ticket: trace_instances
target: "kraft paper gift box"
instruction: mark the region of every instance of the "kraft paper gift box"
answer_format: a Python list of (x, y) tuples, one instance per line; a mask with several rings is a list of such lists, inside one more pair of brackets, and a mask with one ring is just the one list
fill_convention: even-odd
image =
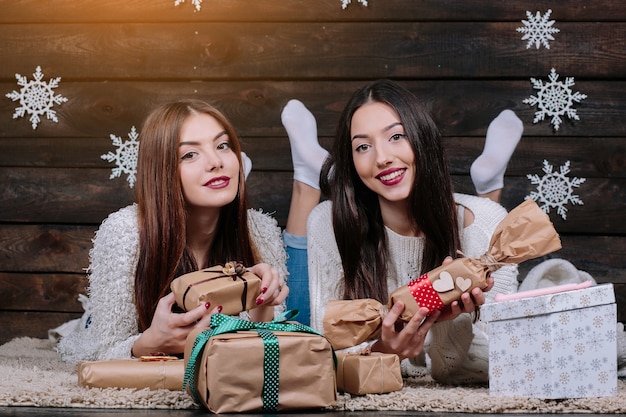
[(227, 413), (257, 411), (270, 412), (299, 409), (317, 409), (332, 405), (337, 401), (336, 379), (334, 355), (330, 344), (325, 338), (306, 326), (293, 322), (275, 323), (255, 323), (215, 313), (211, 320), (211, 328), (207, 330), (194, 330), (188, 337), (184, 354), (186, 367), (183, 387), (194, 397), (195, 401), (214, 413)]
[(184, 359), (178, 359), (151, 361), (144, 361), (138, 359), (119, 359), (96, 361), (87, 361), (78, 363), (78, 385), (89, 388), (132, 388), (139, 389), (148, 388), (153, 390), (160, 389), (179, 391), (183, 388), (184, 366)]
[(398, 355), (375, 352), (368, 353), (337, 353), (337, 390), (355, 395), (376, 394), (381, 394), (401, 390), (403, 386), (403, 381), (401, 373), (400, 362)]
[[(481, 317), (488, 322), (489, 340), (489, 395), (504, 396), (518, 396), (551, 399), (614, 396), (617, 391), (617, 371), (616, 310), (615, 297), (612, 284), (603, 284), (579, 289), (562, 291), (561, 288), (543, 289), (534, 292), (557, 291), (549, 294), (495, 302), (483, 305), (481, 309)], [(518, 293), (516, 297), (524, 297), (525, 293)]]
[(173, 280), (171, 284), (171, 289), (175, 296), (177, 305), (186, 312), (208, 302), (213, 306), (221, 305), (223, 314), (234, 315), (257, 307), (256, 298), (261, 294), (261, 279), (246, 269), (240, 262), (228, 262), (223, 266), (219, 265), (182, 275)]

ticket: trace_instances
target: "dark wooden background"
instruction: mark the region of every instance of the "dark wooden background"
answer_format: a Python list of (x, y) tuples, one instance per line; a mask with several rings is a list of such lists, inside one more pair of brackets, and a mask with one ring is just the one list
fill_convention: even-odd
[[(281, 109), (291, 97), (301, 99), (317, 117), (322, 144), (329, 145), (340, 110), (351, 93), (366, 81), (385, 77), (399, 80), (426, 100), (443, 132), (457, 191), (473, 193), (468, 167), (482, 150), (487, 125), (502, 109), (512, 108), (525, 123), (525, 134), (508, 168), (503, 204), (510, 210), (535, 188), (525, 174), (543, 175), (542, 162), (546, 158), (557, 170), (567, 161), (572, 162), (569, 177), (587, 178), (574, 192), (585, 202), (583, 206), (568, 205), (567, 221), (560, 218), (553, 209), (550, 214), (565, 247), (551, 256), (565, 258), (600, 281), (615, 283), (620, 322), (626, 319), (625, 141), (626, 137), (626, 6), (621, 0), (501, 1), (467, 0), (370, 0), (367, 8), (354, 1), (343, 11), (340, 0), (204, 0), (201, 11), (195, 12), (190, 0), (175, 8), (173, 0), (4, 0), (0, 2), (0, 296), (0, 344), (18, 336), (46, 337), (47, 330), (81, 314), (77, 294), (85, 291), (88, 254), (95, 229), (109, 213), (134, 201), (125, 176), (110, 181), (112, 164), (99, 157), (112, 150), (111, 133), (126, 140), (133, 125), (138, 128), (149, 111), (159, 103), (185, 97), (196, 97), (216, 103), (232, 119), (244, 141), (244, 149), (254, 162), (249, 180), (254, 206), (275, 213), (281, 225), (285, 223), (291, 189), (292, 169), (288, 140), (280, 122)], [(552, 67), (561, 77), (575, 77), (573, 89), (589, 97), (576, 105), (580, 121), (566, 119), (557, 133), (548, 121), (532, 124), (535, 108), (521, 102), (535, 93), (529, 77), (546, 80)], [(17, 104), (4, 95), (18, 89), (16, 72), (32, 81), (36, 66), (41, 66), (45, 83), (57, 76), (63, 78), (54, 92), (69, 99), (55, 108), (59, 123), (44, 118), (34, 131), (27, 117), (12, 119)], [(549, 8), (559, 30), (549, 49), (528, 48), (517, 30), (528, 11), (545, 13)], [(521, 265), (522, 277), (536, 260)]]

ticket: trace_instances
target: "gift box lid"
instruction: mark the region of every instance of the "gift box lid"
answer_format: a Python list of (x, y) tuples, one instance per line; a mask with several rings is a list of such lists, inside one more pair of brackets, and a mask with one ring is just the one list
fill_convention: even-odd
[(481, 318), (488, 322), (527, 317), (553, 313), (570, 310), (615, 303), (615, 297), (613, 284), (600, 284), (586, 288), (556, 292), (544, 295), (501, 301), (486, 304), (481, 307)]

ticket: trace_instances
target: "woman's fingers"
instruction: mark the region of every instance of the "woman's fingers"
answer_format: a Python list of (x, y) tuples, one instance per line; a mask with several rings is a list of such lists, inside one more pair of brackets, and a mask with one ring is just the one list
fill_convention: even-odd
[(289, 289), (280, 274), (278, 270), (265, 263), (261, 263), (249, 268), (250, 271), (261, 278), (261, 293), (256, 300), (257, 305), (275, 305), (283, 303), (289, 293)]
[(428, 332), (439, 315), (438, 311), (431, 312), (426, 308), (420, 308), (413, 316), (409, 322), (397, 328), (396, 324), (405, 307), (402, 302), (397, 302), (392, 307), (383, 320), (380, 340), (378, 346), (382, 348), (386, 352), (396, 353), (402, 358), (417, 356), (422, 352), (425, 339)]

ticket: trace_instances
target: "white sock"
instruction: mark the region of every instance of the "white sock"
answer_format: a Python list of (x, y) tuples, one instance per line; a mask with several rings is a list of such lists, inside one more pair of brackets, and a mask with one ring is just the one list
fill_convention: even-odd
[(597, 284), (594, 278), (588, 273), (578, 269), (570, 262), (564, 259), (557, 258), (553, 258), (541, 262), (530, 269), (530, 270), (519, 286), (518, 292), (526, 291), (554, 286), (567, 284), (582, 283), (586, 281), (592, 281), (593, 286)]
[(294, 170), (294, 179), (310, 186), (319, 190), (319, 177), (322, 165), (328, 154), (326, 150), (319, 145), (317, 134), (317, 127), (315, 118), (311, 112), (301, 102), (292, 98), (284, 108), (281, 115), (281, 119), (289, 138), (291, 149), (292, 159)]
[(252, 167), (252, 162), (245, 152), (241, 152), (241, 157), (243, 165), (244, 173), (244, 179), (248, 180), (247, 179), (251, 171)]
[(523, 131), (523, 124), (513, 111), (507, 109), (501, 112), (490, 124), (487, 131), (483, 152), (472, 164), (470, 170), (470, 175), (478, 194), (484, 194), (499, 189), (503, 189), (503, 182), (504, 174), (511, 156), (521, 138)]

